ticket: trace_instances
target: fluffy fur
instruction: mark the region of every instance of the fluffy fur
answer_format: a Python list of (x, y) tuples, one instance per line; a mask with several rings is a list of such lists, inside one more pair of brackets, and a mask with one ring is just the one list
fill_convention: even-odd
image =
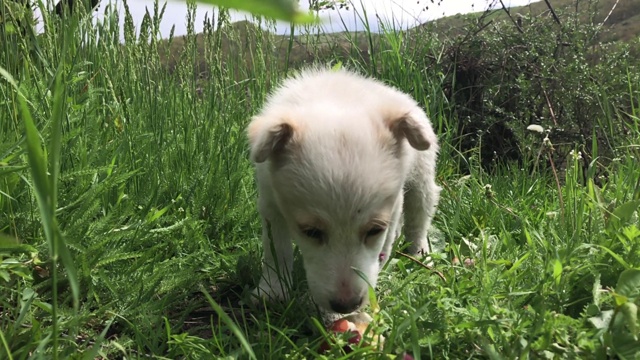
[(439, 199), (440, 187), (436, 185), (435, 176), (438, 141), (427, 116), (411, 97), (379, 82), (345, 70), (308, 69), (285, 81), (269, 98), (261, 112), (253, 118), (248, 128), (251, 158), (255, 164), (259, 195), (258, 206), (262, 218), (264, 259), (262, 278), (256, 291), (258, 295), (273, 299), (283, 299), (288, 295), (282, 279), (290, 278), (293, 260), (292, 242), (296, 244), (302, 255), (309, 288), (315, 302), (324, 309), (339, 313), (351, 313), (366, 304), (367, 284), (353, 269), (360, 270), (372, 286), (376, 285), (379, 270), (389, 258), (394, 241), (398, 238), (404, 219), (404, 233), (412, 252), (430, 252), (427, 233)]

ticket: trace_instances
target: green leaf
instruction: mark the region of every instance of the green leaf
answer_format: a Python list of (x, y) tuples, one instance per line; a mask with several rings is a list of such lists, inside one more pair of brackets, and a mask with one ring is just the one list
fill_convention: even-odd
[(24, 96), (20, 93), (18, 97), (20, 110), (25, 126), (27, 154), (30, 170), (34, 184), (35, 192), (36, 197), (41, 214), (45, 232), (46, 239), (52, 239), (53, 235), (53, 213), (51, 210), (51, 190), (48, 178), (44, 152), (41, 145), (40, 136), (36, 128)]
[(368, 298), (371, 309), (374, 314), (379, 312), (380, 308), (376, 297), (375, 290), (364, 273), (360, 270), (356, 268), (352, 267), (352, 270), (356, 272), (356, 274), (366, 282), (368, 286)]
[(622, 333), (611, 336), (611, 346), (616, 355), (622, 360), (632, 360), (637, 359), (636, 355), (640, 353), (640, 342), (637, 338), (632, 335), (628, 333)]
[(616, 228), (628, 222), (632, 217), (637, 208), (640, 206), (640, 200), (634, 200), (625, 203), (619, 206), (614, 210), (612, 215), (609, 219), (607, 226)]
[(313, 14), (300, 12), (296, 1), (290, 0), (199, 0), (198, 2), (249, 12), (254, 15), (259, 15), (268, 17), (279, 20), (301, 24), (308, 24), (317, 22), (316, 18)]
[(559, 286), (561, 278), (561, 273), (562, 275), (563, 268), (562, 264), (559, 259), (555, 259), (554, 264), (553, 275), (554, 281), (555, 279), (556, 286)]
[(72, 293), (73, 303), (74, 307), (74, 311), (77, 311), (79, 304), (79, 284), (76, 270), (73, 258), (69, 250), (64, 242), (62, 233), (60, 231), (56, 222), (56, 229), (55, 227), (56, 235), (54, 239), (58, 243), (57, 247), (61, 261), (66, 271)]
[(614, 312), (614, 310), (605, 310), (607, 311), (603, 311), (597, 316), (592, 317), (588, 318), (589, 322), (597, 329), (601, 329), (600, 330), (608, 328), (613, 316)]
[(12, 173), (21, 171), (27, 168), (27, 166), (19, 165), (21, 166), (16, 166), (0, 165), (0, 176), (5, 175)]
[(0, 76), (4, 77), (14, 88), (14, 89), (18, 90), (17, 82), (15, 80), (11, 75), (11, 74), (4, 69), (5, 68), (0, 67)]
[(617, 284), (615, 290), (617, 294), (630, 298), (634, 299), (640, 296), (640, 269), (629, 269), (622, 272), (620, 276)]
[(4, 252), (13, 253), (26, 253), (30, 254), (33, 253), (37, 253), (37, 249), (32, 246), (27, 244), (11, 243), (6, 241), (5, 235), (0, 234), (0, 251)]
[(19, 314), (13, 324), (13, 330), (18, 331), (23, 326), (25, 318), (31, 309), (31, 305), (36, 297), (36, 293), (33, 289), (29, 288), (25, 288), (22, 293), (21, 305)]
[(83, 354), (82, 358), (85, 359), (90, 360), (98, 358), (99, 352), (100, 354), (102, 344), (104, 341), (109, 330), (115, 319), (115, 317), (108, 321), (105, 327), (98, 337), (93, 345)]
[(374, 314), (377, 314), (380, 310), (380, 308), (376, 297), (375, 290), (372, 286), (368, 285), (368, 297), (371, 309)]
[(38, 252), (36, 248), (30, 245), (26, 244), (20, 244), (18, 239), (8, 235), (0, 233), (0, 251), (7, 252), (32, 253), (36, 253)]
[(637, 335), (637, 306), (632, 302), (627, 302), (621, 306), (620, 310), (623, 315), (628, 328), (633, 335)]
[(0, 249), (9, 248), (13, 246), (18, 245), (19, 243), (17, 239), (11, 236), (0, 233)]
[(631, 267), (623, 258), (613, 251), (606, 247), (601, 245), (595, 244), (594, 246), (598, 247), (604, 250), (608, 253), (617, 261), (626, 268), (630, 268)]
[(147, 215), (147, 221), (148, 223), (152, 223), (163, 215), (170, 209), (171, 205), (172, 204), (170, 204), (159, 210), (155, 210), (154, 208), (150, 209), (153, 210), (148, 214)]
[[(54, 262), (59, 255), (63, 266), (66, 270), (73, 296), (74, 310), (79, 307), (79, 287), (73, 259), (64, 241), (55, 218), (56, 182), (52, 181), (48, 172), (46, 158), (40, 138), (40, 135), (36, 127), (28, 107), (25, 96), (19, 91), (18, 96), (20, 112), (25, 126), (28, 163), (34, 184), (34, 188), (45, 234)], [(63, 101), (61, 94), (65, 91), (61, 81), (61, 73), (56, 73), (56, 85), (54, 89), (54, 101), (59, 102)], [(53, 145), (51, 149), (61, 151), (59, 146)], [(56, 109), (51, 116), (62, 116), (56, 113)], [(54, 104), (54, 109), (61, 105)], [(56, 126), (62, 126), (60, 121)], [(57, 120), (52, 119), (55, 125)], [(59, 157), (59, 153), (53, 157)]]
[(585, 310), (585, 314), (591, 317), (594, 317), (599, 315), (601, 310), (600, 309), (597, 305), (593, 304), (589, 304), (586, 308)]
[(636, 239), (640, 237), (640, 228), (637, 227), (639, 226), (632, 225), (623, 228), (622, 233), (621, 235), (625, 237), (630, 241), (632, 242), (636, 241)]
[(10, 280), (10, 275), (7, 271), (1, 270), (0, 271), (0, 279), (6, 281), (4, 282), (9, 282)]
[(12, 357), (10, 348), (2, 330), (1, 328), (0, 331), (0, 342), (2, 345), (5, 353), (9, 355), (7, 356), (9, 360), (13, 360), (13, 357)]
[[(501, 275), (505, 278), (508, 278), (518, 269), (531, 254), (532, 253), (528, 252), (527, 253), (514, 262), (511, 266), (507, 260), (502, 260), (506, 262), (503, 264), (508, 266), (508, 270), (504, 271), (505, 272)], [(500, 261), (499, 259), (498, 262)]]
[(48, 157), (49, 161), (49, 168), (52, 192), (50, 195), (52, 199), (52, 205), (54, 212), (57, 207), (57, 184), (59, 176), (62, 135), (62, 125), (64, 114), (63, 110), (65, 101), (65, 88), (62, 84), (62, 61), (57, 70), (55, 80), (55, 86), (53, 96), (53, 107), (51, 117), (51, 135), (49, 141)]

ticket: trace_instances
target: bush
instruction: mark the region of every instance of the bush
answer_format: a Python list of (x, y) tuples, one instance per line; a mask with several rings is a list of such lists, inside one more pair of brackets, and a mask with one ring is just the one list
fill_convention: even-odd
[[(445, 74), (444, 88), (458, 122), (453, 130), (457, 133), (458, 144), (463, 155), (478, 154), (485, 169), (493, 168), (496, 163), (517, 160), (521, 165), (524, 157), (536, 155), (526, 128), (536, 123), (545, 129), (556, 150), (555, 163), (563, 167), (566, 156), (572, 149), (579, 148), (587, 155), (584, 159), (585, 167), (598, 156), (600, 162), (607, 162), (615, 156), (615, 134), (627, 134), (633, 126), (633, 114), (638, 105), (631, 103), (636, 94), (630, 94), (629, 84), (640, 80), (637, 64), (632, 63), (630, 54), (633, 44), (599, 43), (599, 34), (603, 31), (595, 19), (594, 7), (582, 7), (577, 12), (573, 9), (563, 9), (537, 14), (533, 12), (523, 15), (500, 16), (503, 11), (487, 12), (471, 21), (467, 22), (461, 35), (441, 40), (443, 53), (438, 70)], [(433, 32), (419, 31), (417, 43)], [(432, 61), (424, 66), (434, 66)]]

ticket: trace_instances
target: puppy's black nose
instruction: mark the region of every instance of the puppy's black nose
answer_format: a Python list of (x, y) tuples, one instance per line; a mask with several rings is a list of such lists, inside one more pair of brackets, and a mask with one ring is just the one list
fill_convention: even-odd
[(363, 296), (356, 296), (349, 299), (333, 299), (329, 301), (331, 309), (338, 313), (346, 314), (351, 313), (358, 309), (361, 305), (363, 301)]

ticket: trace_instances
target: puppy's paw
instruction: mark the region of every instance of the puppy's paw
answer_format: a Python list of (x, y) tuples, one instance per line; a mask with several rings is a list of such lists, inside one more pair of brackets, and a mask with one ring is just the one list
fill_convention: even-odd
[(421, 241), (412, 242), (408, 250), (410, 254), (413, 255), (420, 257), (428, 256), (431, 252), (431, 248), (428, 240), (426, 239), (425, 239)]
[(281, 301), (285, 300), (287, 296), (286, 285), (281, 282), (277, 277), (269, 277), (265, 278), (263, 277), (260, 282), (257, 288), (253, 290), (253, 299), (255, 303), (259, 303), (263, 299), (269, 301)]
[(433, 266), (433, 262), (431, 256), (430, 257), (431, 252), (431, 248), (428, 240), (424, 239), (418, 243), (415, 242), (409, 247), (409, 251), (411, 255), (415, 256), (420, 259), (428, 266)]

